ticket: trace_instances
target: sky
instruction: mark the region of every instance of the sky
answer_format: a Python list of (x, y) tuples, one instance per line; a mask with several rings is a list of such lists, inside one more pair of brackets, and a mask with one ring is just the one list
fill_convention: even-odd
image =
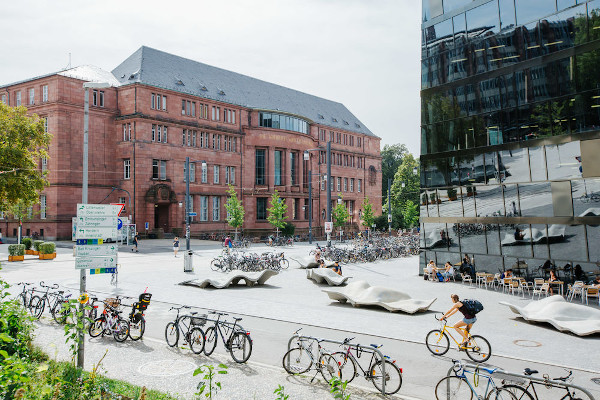
[(93, 65), (110, 71), (136, 50), (143, 45), (342, 103), (382, 140), (382, 145), (404, 143), (413, 154), (418, 155), (420, 147), (420, 34), (421, 2), (412, 0), (280, 0), (158, 1), (20, 0), (0, 2), (0, 25), (6, 34), (0, 36), (0, 47), (3, 55), (0, 64), (0, 84), (5, 84), (61, 70), (68, 66), (71, 53), (71, 66)]

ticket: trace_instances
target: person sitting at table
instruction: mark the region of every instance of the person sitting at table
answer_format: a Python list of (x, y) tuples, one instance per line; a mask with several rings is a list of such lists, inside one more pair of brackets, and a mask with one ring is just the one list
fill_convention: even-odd
[(513, 278), (513, 273), (512, 269), (509, 269), (507, 270), (501, 274), (500, 279), (511, 278)]
[[(550, 276), (548, 280), (550, 282), (554, 282), (558, 281), (558, 278), (554, 269), (553, 269), (551, 270), (550, 271)], [(550, 295), (553, 295), (553, 290), (552, 285), (550, 285), (549, 290)]]
[(314, 259), (315, 257), (315, 262), (320, 264), (321, 258), (321, 252), (322, 251), (318, 250), (315, 252)]
[(590, 283), (590, 285), (596, 287), (600, 287), (600, 275), (597, 275), (594, 280), (593, 279)]
[(580, 264), (576, 264), (573, 271), (575, 280), (583, 281), (585, 277), (585, 274)]
[(442, 274), (444, 278), (444, 281), (447, 282), (450, 280), (450, 277), (453, 277), (455, 272), (454, 269), (454, 267), (448, 260), (445, 265), (445, 270)]
[(461, 263), (460, 272), (466, 274), (467, 274), (473, 277), (474, 276), (474, 272), (472, 264), (468, 254), (465, 253)]
[(430, 261), (426, 268), (426, 272), (429, 280), (433, 280), (434, 277), (436, 273), (437, 269), (433, 260), (430, 260)]

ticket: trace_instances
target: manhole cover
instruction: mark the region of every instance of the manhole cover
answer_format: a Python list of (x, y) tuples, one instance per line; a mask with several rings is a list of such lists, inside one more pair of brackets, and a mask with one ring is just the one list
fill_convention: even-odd
[(596, 384), (599, 385), (600, 385), (600, 378), (592, 378), (591, 381)]
[(158, 361), (153, 361), (142, 365), (138, 368), (138, 372), (144, 375), (162, 377), (179, 375), (189, 373), (196, 369), (196, 365), (191, 362), (179, 360), (160, 360)]
[(543, 345), (540, 343), (535, 341), (527, 340), (516, 340), (512, 342), (515, 343), (513, 344), (523, 347), (540, 347)]

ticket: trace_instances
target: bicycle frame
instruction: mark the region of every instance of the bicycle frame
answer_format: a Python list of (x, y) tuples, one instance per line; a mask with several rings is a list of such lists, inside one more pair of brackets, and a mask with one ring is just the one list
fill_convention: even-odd
[[(232, 324), (228, 322), (224, 322), (220, 321), (220, 317), (224, 314), (217, 313), (217, 320), (211, 320), (207, 319), (207, 321), (215, 321), (214, 327), (215, 331), (215, 335), (218, 337), (220, 336), (223, 344), (225, 348), (229, 348), (227, 344), (233, 335), (236, 331), (236, 326), (239, 331), (243, 331), (243, 328), (237, 324), (237, 320)], [(225, 340), (225, 336), (222, 331), (224, 330), (227, 334), (227, 340)], [(225, 329), (221, 329), (221, 325)]]
[[(355, 363), (360, 369), (362, 373), (365, 378), (371, 378), (371, 372), (373, 365), (377, 362), (376, 357), (376, 353), (371, 353), (371, 358), (369, 363), (369, 367), (367, 369), (363, 369), (363, 368), (358, 361), (358, 357), (354, 355), (351, 351), (352, 346), (354, 345), (347, 344), (347, 348), (345, 352), (345, 359), (350, 358), (352, 358)], [(357, 352), (357, 356), (358, 354), (358, 350), (356, 350)]]
[[(460, 342), (455, 339), (450, 330), (450, 329), (455, 330), (456, 328), (452, 326), (448, 326), (446, 320), (444, 320), (444, 323), (439, 325), (441, 325), (440, 332), (445, 333), (454, 341), (458, 348), (462, 347), (461, 346), (462, 341)], [(470, 331), (464, 328), (460, 327), (458, 329), (460, 329), (466, 333), (468, 338), (470, 339), (471, 337)], [(468, 347), (469, 345), (468, 344), (464, 347)]]
[[(480, 369), (476, 367), (474, 371), (467, 371), (462, 365), (459, 371), (455, 371), (455, 375), (465, 381), (475, 396), (478, 396), (477, 391), (474, 389), (479, 386), (479, 381), (480, 377), (487, 379), (487, 383), (485, 392), (483, 398), (486, 398), (490, 392), (490, 386), (492, 390), (497, 387), (491, 376), (495, 370), (491, 373), (487, 374), (481, 374)], [(473, 374), (473, 385), (469, 380), (466, 375), (466, 373)]]

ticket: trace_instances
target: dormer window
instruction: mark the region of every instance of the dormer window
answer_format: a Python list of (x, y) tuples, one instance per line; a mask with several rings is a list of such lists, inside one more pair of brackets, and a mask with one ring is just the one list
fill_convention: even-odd
[(318, 118), (320, 119), (324, 119), (324, 116), (322, 114), (318, 114)]
[(332, 121), (337, 123), (338, 122), (336, 118), (332, 118)]
[(349, 123), (347, 121), (343, 120), (343, 122), (345, 125), (349, 125)]

